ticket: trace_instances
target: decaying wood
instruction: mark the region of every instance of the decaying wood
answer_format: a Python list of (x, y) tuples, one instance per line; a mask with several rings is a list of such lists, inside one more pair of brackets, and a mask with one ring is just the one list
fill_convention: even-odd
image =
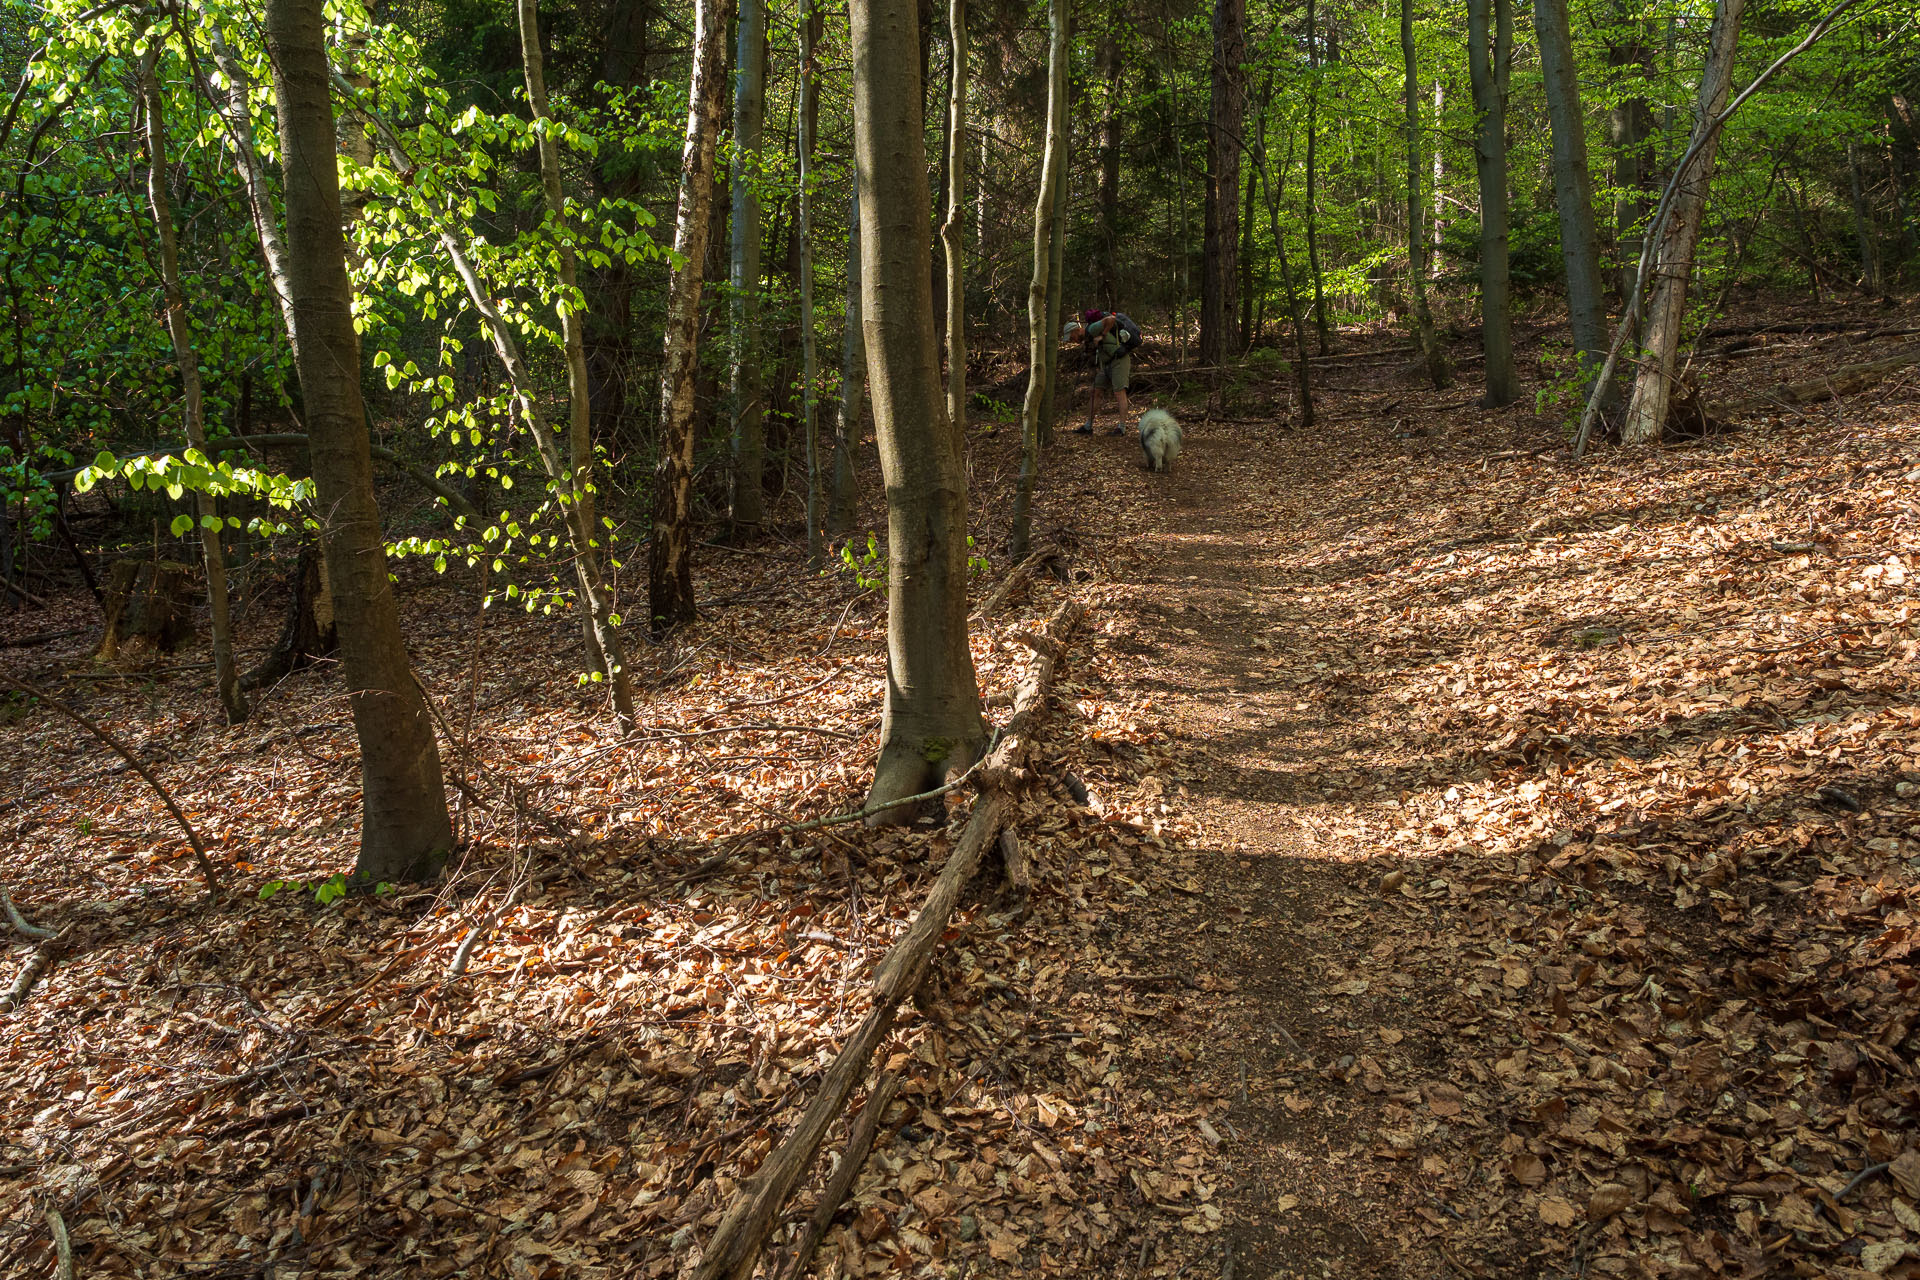
[(14, 982), (0, 998), (0, 1009), (11, 1010), (22, 1004), (34, 986), (57, 961), (65, 950), (66, 936), (64, 932), (36, 945)]
[(1713, 407), (1711, 413), (1717, 417), (1755, 412), (1770, 408), (1795, 407), (1816, 403), (1861, 391), (1896, 373), (1920, 364), (1920, 342), (1896, 355), (1871, 362), (1842, 367), (1827, 375), (1797, 383), (1779, 384), (1750, 397)]
[(899, 1077), (889, 1070), (878, 1077), (869, 1093), (867, 1103), (855, 1122), (846, 1147), (808, 1222), (804, 1235), (790, 1257), (784, 1272), (785, 1280), (800, 1280), (867, 1159), (885, 1112), (898, 1086)]
[[(779, 1214), (812, 1162), (833, 1120), (838, 1117), (893, 1023), (899, 1004), (918, 989), (930, 966), (936, 946), (965, 887), (1000, 828), (1009, 803), (1001, 788), (986, 783), (966, 826), (910, 926), (881, 960), (872, 983), (869, 1010), (823, 1077), (820, 1091), (789, 1134), (768, 1156), (709, 1240), (692, 1280), (749, 1280)], [(1084, 606), (1069, 600), (1053, 613), (1045, 632), (1055, 643), (1054, 652), (1040, 652), (1016, 696), (1015, 709), (978, 771), (984, 779), (1005, 775), (1024, 755), (1032, 729), (1044, 715), (1059, 655), (1058, 641), (1072, 630), (1084, 614)]]
[(64, 703), (4, 673), (0, 673), (0, 683), (39, 700), (45, 705), (75, 721), (125, 760), (153, 789), (186, 835), (206, 884), (210, 899), (217, 901), (220, 895), (219, 876), (199, 836), (163, 785), (129, 748), (91, 719)]
[(192, 633), (189, 601), (192, 593), (189, 583), (192, 571), (187, 565), (171, 561), (123, 561), (112, 564), (103, 607), (105, 626), (95, 656), (98, 661), (113, 661), (121, 644), (132, 638), (146, 640), (161, 652), (174, 652)]
[(1031, 872), (1024, 850), (1014, 829), (1010, 827), (1001, 830), (999, 841), (1008, 898), (1024, 917), (1031, 889)]
[(974, 621), (984, 621), (1000, 608), (1013, 594), (1032, 579), (1036, 571), (1052, 557), (1053, 552), (1034, 552), (1017, 564), (1003, 579), (973, 614)]

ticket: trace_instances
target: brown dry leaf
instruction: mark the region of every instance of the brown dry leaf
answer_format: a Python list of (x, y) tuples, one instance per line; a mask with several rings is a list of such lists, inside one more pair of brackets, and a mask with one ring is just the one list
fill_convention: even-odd
[(1550, 1226), (1559, 1227), (1570, 1226), (1579, 1216), (1574, 1206), (1563, 1197), (1543, 1197), (1537, 1207), (1539, 1218)]
[(1510, 1173), (1514, 1180), (1523, 1186), (1532, 1188), (1543, 1185), (1547, 1177), (1547, 1168), (1543, 1161), (1534, 1154), (1524, 1152), (1514, 1158), (1510, 1165)]
[(1632, 1205), (1636, 1198), (1634, 1192), (1624, 1184), (1616, 1182), (1608, 1182), (1597, 1185), (1591, 1194), (1586, 1214), (1590, 1221), (1599, 1222), (1607, 1220)]

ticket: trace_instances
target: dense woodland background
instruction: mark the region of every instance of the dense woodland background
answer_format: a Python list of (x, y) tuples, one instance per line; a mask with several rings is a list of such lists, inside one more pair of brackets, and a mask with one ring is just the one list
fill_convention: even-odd
[[(0, 726), (9, 1031), (0, 1108), (0, 1274), (684, 1276), (689, 1275), (1138, 1275), (1920, 1276), (1911, 904), (1920, 870), (1913, 580), (1920, 186), (1920, 21), (1892, 0), (1434, 4), (728, 0), (346, 4), (56, 1), (0, 8), (0, 542)], [(1087, 306), (1126, 311), (1146, 328), (1133, 403), (1177, 411), (1189, 449), (1171, 476), (1142, 474), (1134, 442), (1056, 437), (1085, 408), (1088, 371), (1060, 327)], [(846, 1185), (806, 1176), (829, 1133)]]

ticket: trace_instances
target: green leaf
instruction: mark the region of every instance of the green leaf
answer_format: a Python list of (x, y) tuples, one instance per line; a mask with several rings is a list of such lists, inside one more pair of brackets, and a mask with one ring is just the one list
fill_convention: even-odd
[(182, 536), (194, 527), (194, 520), (191, 515), (183, 514), (175, 517), (170, 526), (172, 535), (176, 537)]

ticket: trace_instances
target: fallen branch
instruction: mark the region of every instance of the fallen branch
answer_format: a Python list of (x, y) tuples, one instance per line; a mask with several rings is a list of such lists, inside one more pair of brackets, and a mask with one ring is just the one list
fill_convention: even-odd
[(60, 957), (65, 948), (65, 932), (37, 943), (13, 984), (0, 998), (0, 1009), (11, 1010), (20, 1006), (35, 985)]
[(44, 1211), (55, 1248), (56, 1260), (56, 1280), (74, 1280), (75, 1268), (69, 1234), (63, 1218), (57, 1209), (50, 1206)]
[[(990, 784), (983, 789), (964, 830), (910, 926), (881, 959), (872, 984), (869, 1010), (823, 1077), (821, 1090), (787, 1137), (769, 1155), (713, 1234), (691, 1280), (749, 1280), (773, 1226), (893, 1023), (898, 1005), (918, 989), (931, 965), (934, 950), (965, 887), (1000, 828), (1009, 801), (1001, 789)], [(1014, 712), (981, 763), (985, 777), (1004, 777), (1024, 751), (1029, 733), (1044, 713), (1057, 662), (1057, 650), (1040, 654), (1017, 692)], [(1045, 631), (1056, 643), (1084, 616), (1084, 606), (1070, 600), (1054, 612)]]
[(1794, 407), (1816, 403), (1865, 390), (1893, 374), (1920, 363), (1920, 342), (1899, 354), (1879, 360), (1843, 367), (1828, 375), (1796, 383), (1780, 384), (1740, 400), (1712, 406), (1710, 412), (1713, 417), (1731, 416), (1777, 407)]
[(0, 882), (0, 907), (4, 908), (5, 916), (14, 929), (28, 938), (41, 941), (55, 937), (57, 931), (43, 928), (32, 924), (23, 917), (12, 900), (4, 884)]
[(999, 850), (1001, 855), (1008, 896), (1019, 915), (1025, 916), (1031, 888), (1031, 872), (1023, 848), (1015, 831), (1010, 826), (1000, 831)]
[(1031, 580), (1037, 570), (1052, 557), (1054, 553), (1042, 551), (1029, 555), (1011, 570), (972, 615), (974, 622), (983, 621), (997, 611), (1014, 592)]
[(61, 701), (33, 688), (5, 673), (0, 673), (0, 682), (39, 701), (75, 721), (123, 758), (154, 790), (185, 833), (206, 883), (210, 900), (216, 902), (220, 899), (221, 889), (218, 874), (199, 836), (162, 784), (131, 750), (91, 719)]
[(800, 1280), (867, 1159), (885, 1112), (898, 1086), (898, 1075), (886, 1071), (877, 1079), (870, 1092), (865, 1106), (855, 1123), (844, 1151), (808, 1222), (805, 1233), (789, 1259), (784, 1280)]
[(477, 924), (457, 948), (449, 966), (446, 982), (450, 984), (464, 975), (473, 951), (480, 940), (493, 932), (508, 912), (518, 904), (531, 877), (524, 875), (519, 882), (513, 885), (504, 902), (483, 921)]

